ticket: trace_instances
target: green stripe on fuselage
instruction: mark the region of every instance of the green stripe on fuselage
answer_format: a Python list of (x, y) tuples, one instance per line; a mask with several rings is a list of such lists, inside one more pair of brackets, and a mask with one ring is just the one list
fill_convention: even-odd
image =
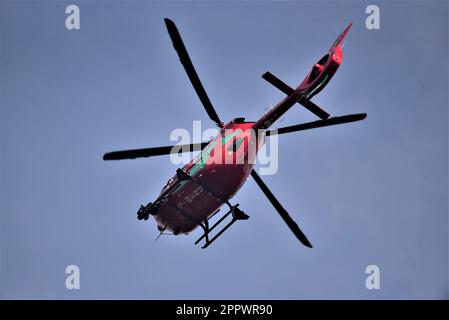
[[(192, 176), (196, 174), (196, 173), (204, 168), (207, 162), (210, 157), (212, 151), (216, 145), (219, 140), (217, 139), (209, 144), (200, 154), (201, 155), (197, 156), (199, 158), (193, 166), (189, 169), (187, 173)], [(243, 131), (239, 129), (227, 135), (222, 138), (222, 147), (224, 146), (231, 140)]]

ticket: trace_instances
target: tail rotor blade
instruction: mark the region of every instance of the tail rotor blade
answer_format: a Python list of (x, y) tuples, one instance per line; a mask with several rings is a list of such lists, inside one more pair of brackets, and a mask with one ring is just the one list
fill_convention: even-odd
[(253, 168), (251, 175), (271, 203), (275, 208), (281, 217), (302, 244), (310, 248), (312, 248), (311, 244), (304, 234), (300, 229), (296, 223), (276, 198), (260, 177)]

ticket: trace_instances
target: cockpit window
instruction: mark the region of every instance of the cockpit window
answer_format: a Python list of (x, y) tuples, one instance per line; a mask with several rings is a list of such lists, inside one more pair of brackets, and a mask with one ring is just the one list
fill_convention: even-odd
[(240, 137), (237, 137), (228, 148), (227, 150), (229, 151), (236, 152), (239, 148), (244, 139)]

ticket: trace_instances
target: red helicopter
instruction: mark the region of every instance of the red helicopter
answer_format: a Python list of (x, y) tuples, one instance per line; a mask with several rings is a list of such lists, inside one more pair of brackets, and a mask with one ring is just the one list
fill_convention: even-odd
[[(291, 87), (269, 72), (264, 73), (262, 77), (287, 95), (287, 96), (256, 121), (247, 121), (243, 118), (236, 118), (226, 124), (221, 121), (205, 91), (196, 72), (177, 28), (173, 21), (166, 18), (165, 23), (174, 47), (197, 94), (210, 118), (220, 129), (219, 134), (212, 141), (200, 143), (118, 151), (107, 153), (103, 156), (103, 160), (117, 160), (156, 156), (183, 152), (202, 151), (182, 168), (177, 169), (176, 174), (168, 181), (155, 201), (140, 206), (137, 214), (138, 220), (148, 220), (150, 215), (156, 219), (161, 236), (167, 230), (172, 231), (174, 235), (187, 234), (199, 226), (205, 231), (195, 244), (205, 239), (202, 248), (206, 248), (238, 220), (246, 220), (250, 217), (235, 205), (231, 205), (229, 201), (243, 185), (250, 175), (300, 242), (307, 247), (312, 247), (310, 242), (253, 168), (255, 155), (265, 141), (266, 136), (281, 134), (362, 120), (366, 117), (364, 113), (333, 117), (311, 101), (312, 97), (320, 92), (328, 83), (342, 62), (343, 56), (341, 45), (351, 27), (352, 23), (341, 33), (327, 52), (312, 68), (300, 85), (295, 88)], [(273, 123), (298, 102), (322, 120), (269, 130)], [(211, 225), (210, 221), (225, 203), (230, 209)], [(221, 224), (231, 215), (227, 222), (216, 234), (210, 233)]]

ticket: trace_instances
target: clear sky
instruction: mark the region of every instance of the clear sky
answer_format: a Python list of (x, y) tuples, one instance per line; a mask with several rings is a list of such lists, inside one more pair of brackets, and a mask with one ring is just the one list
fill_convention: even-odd
[[(448, 298), (448, 2), (377, 2), (380, 9), (380, 30), (365, 29), (365, 2), (170, 2), (1, 2), (1, 293), (3, 298), (114, 298), (183, 299), (206, 298), (228, 299), (389, 298)], [(173, 128), (192, 128), (192, 120), (201, 120), (204, 127), (212, 126), (182, 68), (165, 29), (163, 17), (174, 19), (212, 102), (223, 121), (242, 116), (255, 121), (269, 105), (277, 103), (284, 95), (259, 77), (268, 69), (290, 84), (297, 85), (350, 21), (355, 22), (344, 47), (344, 62), (335, 77), (314, 101), (335, 116), (366, 111), (368, 118), (361, 122), (280, 136), (279, 170), (276, 175), (263, 177), (267, 184), (314, 244), (314, 250), (301, 246), (251, 179), (234, 199), (251, 218), (235, 225), (206, 251), (192, 245), (200, 230), (190, 236), (166, 237), (154, 242), (157, 232), (154, 220), (138, 221), (135, 214), (139, 205), (153, 200), (177, 167), (166, 157), (104, 163), (101, 156), (108, 151), (170, 144), (169, 135)], [(65, 29), (66, 5), (77, 3), (81, 11), (81, 30), (69, 31)], [(299, 106), (291, 109), (278, 126), (316, 120), (313, 115)], [(81, 290), (65, 289), (66, 265), (76, 264), (81, 270)], [(380, 267), (380, 290), (365, 289), (365, 267), (374, 264)]]

